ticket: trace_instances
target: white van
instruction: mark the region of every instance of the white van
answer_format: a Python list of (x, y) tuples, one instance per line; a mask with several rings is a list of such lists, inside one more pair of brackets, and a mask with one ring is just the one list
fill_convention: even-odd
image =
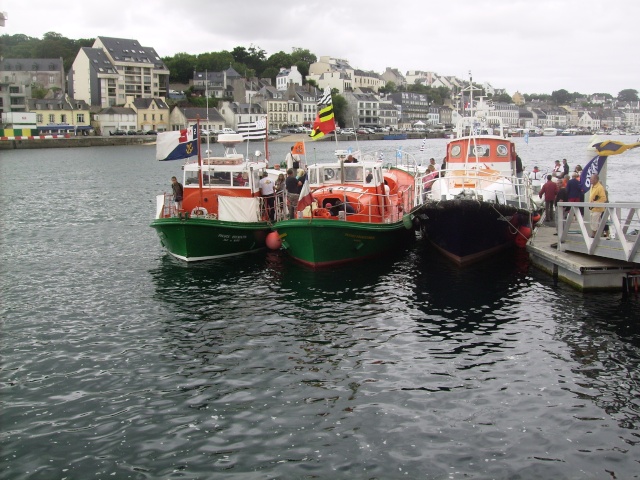
[(234, 134), (236, 133), (233, 129), (229, 128), (224, 128), (218, 133), (227, 134)]

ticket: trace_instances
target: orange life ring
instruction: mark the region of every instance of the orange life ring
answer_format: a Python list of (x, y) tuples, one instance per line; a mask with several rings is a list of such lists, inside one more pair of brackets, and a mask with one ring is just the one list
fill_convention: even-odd
[(318, 208), (314, 210), (313, 211), (313, 216), (316, 217), (323, 218), (327, 218), (331, 217), (331, 213), (325, 208)]

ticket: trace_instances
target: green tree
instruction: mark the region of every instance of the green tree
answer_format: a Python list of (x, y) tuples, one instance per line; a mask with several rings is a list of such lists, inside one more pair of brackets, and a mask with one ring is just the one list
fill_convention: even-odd
[(439, 87), (436, 87), (435, 90), (440, 98), (438, 105), (444, 105), (444, 100), (448, 98), (451, 98), (451, 88), (443, 86)]
[(397, 91), (397, 87), (395, 83), (396, 82), (390, 81), (385, 84), (386, 85), (378, 90), (382, 93), (393, 93)]
[(501, 93), (503, 94), (495, 95), (493, 98), (494, 101), (504, 103), (513, 104), (513, 100), (511, 96), (506, 93)]
[[(264, 68), (263, 63), (266, 58), (266, 52), (258, 47), (252, 45), (247, 49), (240, 46), (234, 48), (231, 52), (235, 61), (239, 64), (243, 64), (245, 66), (244, 71), (252, 70), (255, 77), (255, 71), (262, 71)], [(240, 74), (241, 72), (237, 68), (236, 69)]]
[(227, 51), (222, 51), (220, 52), (211, 52), (199, 54), (196, 60), (196, 69), (200, 71), (219, 72), (228, 69), (230, 65), (232, 65), (234, 61), (233, 55)]
[(639, 99), (638, 95), (638, 91), (634, 89), (624, 89), (619, 92), (617, 98), (619, 101), (628, 102), (637, 102)]
[(347, 112), (347, 101), (343, 96), (339, 94), (337, 89), (332, 89), (332, 99), (334, 115), (335, 120), (337, 125), (344, 127), (348, 126), (347, 125), (347, 120), (346, 116)]
[(43, 85), (39, 84), (32, 84), (31, 87), (31, 94), (33, 98), (40, 99), (44, 99), (47, 94), (49, 90), (45, 88), (44, 87)]
[(307, 76), (309, 72), (309, 68), (311, 64), (317, 62), (317, 57), (313, 54), (307, 49), (303, 49), (294, 47), (291, 55), (292, 61), (298, 68), (303, 77)]
[(275, 80), (280, 70), (274, 67), (269, 67), (264, 70), (260, 76), (262, 78), (268, 78), (272, 80), (272, 84), (275, 85)]
[(560, 89), (552, 92), (551, 96), (551, 100), (557, 105), (561, 105), (570, 103), (572, 99), (568, 91), (564, 89)]
[(188, 83), (193, 77), (193, 72), (196, 67), (196, 56), (184, 52), (180, 52), (171, 57), (165, 57), (163, 60), (170, 72), (171, 81), (179, 83)]
[(298, 61), (304, 62), (310, 65), (310, 64), (315, 63), (317, 59), (316, 55), (312, 54), (308, 49), (304, 49), (295, 47), (293, 47), (291, 57), (294, 62), (300, 62)]
[(276, 53), (269, 56), (265, 63), (266, 68), (274, 68), (278, 70), (278, 72), (280, 68), (288, 68), (293, 65), (293, 61), (292, 56), (282, 51)]

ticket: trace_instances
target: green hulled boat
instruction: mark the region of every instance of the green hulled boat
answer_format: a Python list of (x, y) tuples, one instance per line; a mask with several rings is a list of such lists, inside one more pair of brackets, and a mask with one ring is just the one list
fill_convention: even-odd
[(277, 224), (276, 228), (280, 236), (283, 247), (289, 255), (298, 261), (314, 268), (336, 265), (373, 257), (395, 249), (404, 248), (406, 244), (414, 235), (412, 220), (413, 215), (405, 215), (402, 220), (392, 223), (373, 224), (314, 217), (305, 219), (286, 220)]
[[(235, 145), (243, 140), (239, 134), (219, 135), (218, 142), (225, 147), (224, 157), (210, 156), (183, 164), (183, 198), (181, 208), (175, 208), (173, 195), (165, 194), (157, 196), (156, 217), (150, 226), (156, 230), (162, 244), (170, 254), (184, 261), (190, 262), (238, 255), (264, 249), (266, 237), (271, 231), (271, 223), (263, 197), (259, 196), (259, 182), (268, 165), (264, 162), (247, 160), (235, 151)], [(281, 193), (275, 197), (275, 220), (284, 218), (284, 197)]]
[(297, 218), (277, 222), (274, 228), (278, 233), (283, 247), (292, 258), (314, 268), (341, 264), (373, 257), (395, 249), (404, 248), (407, 241), (414, 237), (413, 213), (421, 196), (420, 185), (409, 172), (395, 169), (384, 171), (381, 160), (375, 160), (375, 155), (370, 157), (354, 154), (349, 156), (358, 158), (357, 162), (352, 163), (346, 160), (347, 151), (338, 151), (338, 162), (311, 165), (308, 169), (308, 183), (300, 195), (300, 205)]
[(251, 252), (265, 248), (265, 240), (267, 235), (271, 230), (269, 222), (255, 222), (247, 223), (224, 221), (185, 214), (176, 217), (160, 218), (153, 221), (151, 225), (157, 232), (162, 245), (174, 256), (185, 261), (197, 261), (230, 256)]

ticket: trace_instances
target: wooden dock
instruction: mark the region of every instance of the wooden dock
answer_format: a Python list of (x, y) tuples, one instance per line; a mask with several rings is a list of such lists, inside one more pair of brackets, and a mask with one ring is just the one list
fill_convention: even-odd
[(614, 290), (622, 290), (626, 284), (628, 276), (640, 271), (640, 264), (608, 258), (566, 251), (559, 251), (557, 246), (558, 242), (557, 230), (555, 222), (541, 224), (535, 229), (534, 233), (527, 246), (530, 258), (534, 266), (550, 274), (555, 278), (583, 291)]

